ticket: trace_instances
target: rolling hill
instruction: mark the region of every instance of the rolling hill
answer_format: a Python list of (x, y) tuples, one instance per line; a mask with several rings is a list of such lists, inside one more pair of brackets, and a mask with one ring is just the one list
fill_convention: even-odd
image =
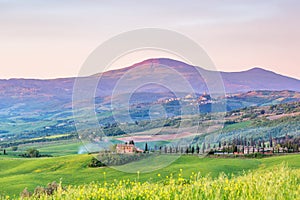
[[(129, 179), (135, 182), (138, 177), (137, 173), (127, 173), (107, 167), (101, 168), (91, 168), (87, 167), (92, 157), (91, 155), (71, 155), (58, 157), (37, 159), (13, 159), (0, 157), (0, 177), (1, 181), (0, 198), (2, 194), (15, 195), (19, 195), (24, 188), (28, 188), (29, 191), (33, 191), (35, 187), (45, 185), (50, 182), (62, 180), (63, 185), (79, 185), (89, 183), (93, 181), (101, 183), (105, 182), (112, 183), (121, 177), (125, 180)], [(275, 165), (279, 165), (283, 162), (288, 163), (289, 167), (300, 169), (299, 155), (288, 155), (268, 158), (264, 159), (244, 159), (224, 158), (226, 159), (203, 158), (195, 156), (183, 156), (167, 167), (150, 173), (144, 173), (139, 176), (139, 181), (144, 182), (151, 180), (151, 182), (161, 182), (163, 177), (170, 176), (171, 173), (175, 175), (182, 169), (184, 178), (188, 178), (194, 172), (200, 172), (204, 176), (209, 174), (216, 179), (222, 171), (229, 176), (233, 174), (237, 176), (248, 170), (272, 169)], [(162, 156), (154, 158), (153, 163), (159, 165), (163, 160), (173, 156)], [(132, 167), (138, 171), (139, 170), (138, 163), (127, 163), (128, 167)], [(161, 177), (156, 176), (160, 173)]]
[[(99, 120), (105, 118), (110, 121), (111, 117), (110, 106), (109, 104), (112, 94), (117, 99), (125, 102), (130, 94), (134, 91), (132, 98), (141, 103), (152, 103), (165, 98), (173, 97), (177, 95), (185, 96), (192, 90), (185, 87), (190, 84), (193, 90), (199, 94), (207, 91), (207, 87), (201, 74), (205, 74), (211, 76), (220, 73), (223, 80), (226, 93), (230, 93), (230, 97), (227, 101), (229, 110), (252, 105), (261, 105), (275, 103), (279, 103), (299, 100), (300, 81), (292, 78), (283, 76), (270, 71), (257, 68), (241, 72), (222, 72), (208, 71), (202, 68), (189, 65), (185, 63), (174, 60), (162, 58), (150, 59), (125, 68), (109, 71), (102, 74), (95, 74), (88, 77), (82, 77), (78, 79), (96, 80), (101, 75), (100, 83), (97, 88), (95, 97), (96, 111), (101, 116)], [(72, 100), (73, 88), (76, 78), (66, 78), (46, 80), (26, 79), (18, 79), (0, 80), (0, 141), (3, 134), (21, 134), (27, 137), (31, 137), (37, 133), (48, 134), (56, 134), (75, 131), (74, 123), (72, 119)], [(172, 88), (179, 91), (171, 91), (163, 85), (171, 83)], [(137, 109), (132, 112), (142, 113), (145, 112)], [(149, 83), (140, 87), (136, 87), (145, 82)], [(267, 90), (272, 93), (264, 92), (261, 90)], [(157, 82), (162, 84), (153, 84), (153, 82)], [(281, 91), (276, 93), (277, 89)], [(252, 91), (261, 91), (256, 93)]]

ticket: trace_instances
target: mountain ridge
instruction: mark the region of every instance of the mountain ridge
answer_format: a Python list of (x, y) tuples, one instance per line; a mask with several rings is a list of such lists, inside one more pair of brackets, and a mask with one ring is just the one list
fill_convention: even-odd
[[(214, 75), (220, 74), (223, 80), (225, 91), (227, 93), (246, 92), (256, 90), (285, 90), (300, 91), (300, 80), (293, 78), (281, 75), (271, 71), (256, 67), (245, 71), (233, 72), (213, 71), (190, 65), (183, 62), (166, 58), (151, 58), (135, 64), (131, 66), (120, 69), (111, 70), (85, 77), (78, 77), (78, 79), (85, 78), (98, 78), (98, 76), (102, 75), (101, 82), (97, 89), (98, 93), (95, 95), (106, 96), (110, 96), (112, 91), (122, 76), (131, 70), (135, 72), (130, 74), (130, 78), (139, 80), (144, 78), (146, 73), (150, 76), (157, 76), (157, 81), (173, 78), (169, 76), (166, 65), (171, 69), (176, 71), (183, 79), (187, 80), (197, 93), (209, 92), (205, 82), (201, 75), (203, 73)], [(73, 86), (76, 80), (75, 76), (68, 78), (44, 79), (28, 79), (22, 78), (0, 79), (0, 97), (34, 97), (34, 95), (53, 97), (61, 99), (70, 99), (73, 91)], [(158, 89), (154, 87), (148, 87), (146, 91), (155, 93)], [(127, 90), (129, 88), (125, 83), (123, 93), (132, 92)]]
[[(169, 61), (173, 63), (179, 63), (186, 66), (192, 67), (196, 67), (206, 71), (213, 72), (215, 71), (211, 70), (205, 69), (199, 66), (190, 65), (182, 61), (175, 60), (168, 58), (149, 58), (151, 59), (147, 59), (140, 62), (135, 63), (130, 66), (114, 69), (99, 73), (93, 74), (86, 76), (81, 77), (89, 77), (99, 75), (101, 74), (114, 72), (119, 71), (123, 71), (127, 69), (131, 69), (138, 66), (145, 64), (149, 64), (149, 62), (153, 62), (157, 64), (160, 61)], [(286, 77), (300, 81), (300, 79), (294, 77), (290, 77), (286, 75), (283, 75), (267, 69), (260, 67), (253, 67), (246, 70), (238, 71), (218, 71), (216, 72), (223, 73), (237, 73), (256, 72), (267, 72)], [(34, 80), (45, 81), (56, 80), (73, 79), (78, 77), (71, 76), (69, 77), (49, 78), (41, 79), (43, 78), (14, 78), (0, 79), (0, 81), (5, 81), (24, 80), (29, 80), (36, 81)]]

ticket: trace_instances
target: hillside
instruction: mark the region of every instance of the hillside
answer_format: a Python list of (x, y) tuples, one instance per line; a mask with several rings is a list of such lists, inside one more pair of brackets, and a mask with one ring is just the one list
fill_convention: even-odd
[[(150, 173), (140, 174), (139, 177), (136, 173), (130, 174), (118, 171), (111, 168), (88, 168), (87, 165), (91, 158), (91, 155), (72, 155), (52, 158), (32, 159), (13, 159), (0, 157), (0, 173), (1, 185), (0, 194), (18, 195), (26, 186), (30, 192), (37, 186), (44, 186), (49, 182), (62, 180), (63, 185), (77, 185), (86, 184), (95, 181), (102, 183), (105, 181), (108, 183), (113, 183), (116, 178), (118, 181), (120, 176), (125, 180), (130, 179), (128, 180), (134, 181), (138, 178), (142, 183), (150, 180), (153, 182), (160, 182), (165, 177), (170, 175), (170, 173), (177, 174), (181, 168), (183, 172), (182, 177), (188, 179), (192, 172), (200, 172), (204, 176), (210, 174), (214, 178), (218, 177), (220, 172), (230, 175), (232, 174), (239, 175), (243, 173), (243, 171), (262, 169), (269, 169), (284, 162), (288, 164), (290, 168), (300, 169), (300, 159), (299, 155), (293, 155), (274, 157), (262, 159), (226, 159), (200, 158), (196, 156), (183, 156), (167, 167)], [(168, 156), (157, 157), (152, 163), (158, 163), (167, 158)], [(161, 176), (157, 176), (158, 172)]]
[[(149, 74), (156, 77), (155, 80), (163, 80), (165, 79), (171, 81), (175, 74), (170, 71), (173, 70), (189, 82), (197, 93), (207, 92), (206, 84), (200, 74), (213, 74), (220, 73), (223, 80), (226, 93), (246, 92), (254, 90), (285, 90), (300, 91), (300, 81), (296, 79), (284, 76), (259, 68), (254, 68), (246, 71), (238, 72), (223, 72), (209, 71), (204, 69), (199, 66), (192, 66), (182, 62), (174, 60), (162, 58), (158, 58), (156, 59), (149, 59), (129, 67), (105, 72), (102, 74), (96, 74), (86, 78), (94, 79), (102, 75), (101, 84), (98, 88), (98, 92), (97, 96), (111, 96), (111, 93), (117, 81), (123, 76), (130, 73), (130, 80), (135, 80), (144, 79)], [(64, 103), (72, 101), (71, 100), (72, 91), (75, 78), (63, 78), (59, 79), (40, 80), (36, 79), (18, 79), (0, 80), (0, 92), (1, 98), (8, 99), (14, 97), (15, 101), (22, 100), (26, 100), (27, 98), (46, 100), (59, 100)], [(139, 92), (150, 92), (154, 93), (161, 92), (163, 88), (152, 85)], [(121, 85), (124, 94), (130, 92), (127, 85)], [(129, 81), (125, 81), (122, 83), (129, 83)]]
[[(137, 121), (149, 119), (149, 108), (154, 104), (160, 105), (160, 101), (180, 96), (182, 105), (187, 105), (185, 96), (189, 95), (189, 91), (181, 81), (185, 80), (192, 86), (199, 98), (208, 89), (200, 73), (212, 76), (218, 72), (210, 71), (171, 59), (158, 58), (146, 60), (129, 67), (106, 72), (102, 74), (101, 82), (96, 91), (95, 107), (99, 121), (103, 123), (114, 123), (110, 103), (112, 91), (115, 91), (114, 98), (115, 106), (120, 108), (125, 104), (130, 96), (130, 104), (134, 104), (130, 110), (132, 119)], [(72, 102), (73, 87), (75, 80), (74, 76), (73, 78), (66, 78), (46, 80), (26, 79), (18, 79), (0, 80), (0, 142), (4, 138), (17, 136), (24, 139), (58, 134), (75, 132), (75, 128), (73, 118), (72, 105), (77, 105), (78, 102)], [(219, 72), (223, 79), (225, 89), (230, 97), (224, 101), (223, 100), (213, 99), (216, 104), (220, 103), (220, 107), (227, 103), (226, 110), (233, 110), (248, 106), (274, 104), (295, 101), (299, 100), (300, 81), (295, 79), (283, 76), (266, 70), (256, 68), (242, 72)], [(153, 82), (153, 80), (162, 83), (174, 83), (173, 87), (179, 90), (176, 94), (161, 85), (153, 84), (149, 84), (139, 88), (135, 88), (137, 83), (148, 80)], [(169, 102), (166, 106), (168, 109), (168, 116), (175, 116), (179, 114), (178, 102)], [(200, 107), (201, 113), (211, 112), (211, 103), (204, 102)], [(128, 106), (115, 112), (125, 122), (129, 121), (123, 117)], [(101, 74), (95, 74), (88, 77), (78, 78), (96, 80)], [(259, 94), (248, 91), (266, 90), (266, 92)], [(118, 89), (114, 90), (115, 84), (121, 80), (121, 84), (118, 84)], [(191, 109), (187, 111), (194, 115), (195, 110)], [(136, 89), (133, 95), (131, 93), (132, 88)], [(153, 117), (161, 117), (160, 113)], [(273, 95), (268, 93), (267, 91), (272, 91)], [(275, 90), (282, 91), (277, 93)]]
[[(133, 135), (137, 141), (145, 141), (145, 138), (149, 138), (152, 132), (160, 131), (155, 136), (151, 136), (151, 141), (161, 140), (173, 137), (171, 134), (177, 132), (179, 124), (183, 129), (184, 134), (179, 137), (198, 136), (202, 138), (204, 133), (214, 133), (214, 131), (222, 132), (221, 139), (227, 135), (247, 134), (251, 133), (252, 138), (267, 137), (271, 132), (274, 136), (282, 136), (286, 134), (299, 135), (297, 119), (300, 111), (299, 102), (300, 93), (291, 91), (252, 91), (250, 92), (233, 94), (221, 99), (215, 100), (216, 104), (226, 103), (228, 111), (224, 119), (218, 117), (218, 113), (203, 112), (211, 107), (211, 103), (199, 102), (200, 115), (196, 112), (186, 115), (180, 115), (181, 106), (185, 106), (186, 110), (198, 99), (185, 98), (174, 101), (157, 101), (137, 104), (133, 104), (130, 108), (130, 116), (135, 122), (115, 122), (111, 111), (104, 109), (101, 103), (97, 109), (97, 116), (101, 124), (101, 129), (107, 136), (114, 137), (120, 142), (126, 140), (125, 133), (129, 133)], [(11, 116), (7, 118), (2, 118), (4, 124), (1, 128), (0, 143), (0, 147), (6, 148), (12, 146), (34, 143), (53, 142), (57, 142), (61, 140), (71, 140), (78, 137), (75, 128), (71, 112), (58, 111), (58, 114), (54, 113), (50, 113), (45, 117), (37, 115), (31, 118), (27, 118)], [(239, 129), (227, 133), (228, 129), (221, 130), (223, 122), (231, 123), (233, 127), (239, 127)], [(114, 116), (118, 116), (120, 119), (128, 114), (126, 109), (119, 109), (114, 111)], [(162, 117), (161, 110), (161, 105), (165, 108), (170, 116), (166, 119)], [(86, 126), (85, 132), (88, 134), (92, 127)], [(152, 119), (150, 119), (150, 110), (157, 113), (151, 115)], [(201, 131), (196, 131), (197, 126), (201, 127)], [(171, 116), (178, 112), (178, 116)], [(287, 118), (284, 122), (281, 118)], [(246, 121), (249, 126), (245, 126)], [(211, 119), (216, 116), (215, 120)], [(201, 124), (198, 123), (200, 119)]]
[[(110, 184), (104, 183), (105, 184), (93, 183), (76, 186), (69, 186), (66, 190), (61, 184), (53, 183), (49, 185), (45, 189), (42, 187), (38, 187), (32, 197), (28, 190), (24, 190), (21, 195), (23, 197), (30, 197), (27, 199), (35, 199), (40, 197), (44, 199), (105, 199), (103, 198), (112, 199), (158, 199), (167, 200), (172, 199), (176, 200), (187, 199), (235, 199), (233, 198), (250, 200), (263, 199), (298, 199), (299, 193), (298, 187), (300, 180), (299, 170), (292, 169), (285, 166), (277, 166), (266, 170), (260, 170), (235, 177), (231, 179), (224, 175), (220, 175), (217, 179), (213, 179), (209, 176), (202, 177), (200, 173), (192, 173), (189, 179), (182, 178), (182, 170), (177, 173), (178, 178), (171, 175), (161, 179), (163, 180), (157, 183), (149, 182), (141, 182), (138, 180), (133, 181), (125, 180), (120, 180)], [(48, 194), (49, 188), (53, 188), (54, 193)]]

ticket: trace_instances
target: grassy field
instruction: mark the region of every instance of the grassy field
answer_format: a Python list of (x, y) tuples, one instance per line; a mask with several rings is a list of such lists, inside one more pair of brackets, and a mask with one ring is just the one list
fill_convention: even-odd
[(83, 145), (79, 140), (74, 139), (72, 140), (65, 140), (49, 142), (30, 143), (28, 144), (19, 145), (18, 147), (18, 151), (14, 152), (9, 148), (7, 150), (8, 156), (13, 157), (20, 154), (25, 152), (26, 150), (30, 148), (34, 148), (38, 149), (41, 154), (45, 154), (55, 156), (62, 156), (74, 154), (77, 154), (80, 147)]
[[(87, 166), (92, 156), (84, 154), (85, 155), (72, 155), (47, 158), (7, 158), (4, 156), (0, 156), (0, 179), (1, 185), (0, 190), (0, 194), (17, 195), (26, 187), (31, 191), (37, 186), (44, 186), (48, 183), (54, 181), (62, 181), (63, 185), (78, 185), (87, 184), (93, 181), (101, 183), (106, 182), (111, 183), (115, 180), (124, 179), (128, 179), (134, 181), (138, 178), (142, 182), (147, 181), (151, 183), (155, 183), (161, 181), (161, 177), (165, 177), (171, 174), (177, 174), (181, 168), (183, 171), (182, 178), (188, 178), (194, 172), (201, 172), (202, 175), (209, 175), (213, 178), (218, 177), (220, 172), (230, 175), (240, 175), (245, 171), (254, 170), (269, 169), (284, 162), (291, 168), (300, 169), (300, 155), (292, 155), (273, 157), (262, 159), (232, 159), (200, 158), (196, 156), (183, 156), (178, 159), (167, 167), (148, 173), (127, 173), (106, 167), (102, 168), (88, 168)], [(162, 155), (164, 156), (154, 158), (150, 163), (151, 166), (157, 166), (162, 160), (169, 159), (170, 155)], [(131, 163), (126, 166), (138, 171), (138, 167), (139, 163)], [(162, 176), (157, 176), (158, 173)]]
[[(151, 182), (140, 182), (139, 180), (133, 181), (119, 179), (112, 183), (93, 183), (76, 186), (61, 187), (61, 184), (53, 184), (52, 188), (55, 188), (52, 194), (45, 194), (45, 189), (40, 187), (32, 197), (27, 193), (23, 193), (23, 197), (30, 200), (35, 199), (77, 199), (79, 200), (92, 199), (164, 199), (168, 200), (172, 199), (176, 200), (187, 199), (215, 199), (232, 200), (237, 199), (258, 200), (274, 200), (299, 199), (300, 191), (300, 170), (288, 168), (285, 164), (277, 166), (273, 166), (271, 170), (261, 169), (230, 178), (223, 174), (213, 180), (210, 176), (202, 176), (198, 173), (194, 173), (187, 179), (182, 177), (182, 169), (177, 174), (167, 177), (162, 177), (158, 174), (157, 176), (162, 178), (161, 181), (155, 183)], [(5, 198), (9, 199), (9, 195)]]

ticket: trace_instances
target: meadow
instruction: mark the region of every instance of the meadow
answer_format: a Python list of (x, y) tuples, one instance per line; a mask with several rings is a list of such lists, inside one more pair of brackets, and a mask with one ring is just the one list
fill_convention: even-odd
[[(49, 195), (38, 193), (26, 199), (245, 199), (252, 200), (276, 199), (280, 200), (291, 199), (299, 199), (300, 191), (300, 170), (292, 170), (284, 165), (280, 165), (269, 170), (261, 170), (235, 177), (228, 178), (225, 174), (220, 174), (218, 178), (213, 179), (209, 176), (203, 176), (199, 173), (192, 173), (188, 179), (182, 178), (182, 168), (177, 174), (164, 177), (160, 182), (154, 183), (125, 180), (116, 180), (112, 183), (92, 183), (79, 186), (71, 186), (64, 188), (60, 183), (53, 194)], [(158, 173), (157, 177), (162, 177)]]
[[(152, 186), (157, 188), (156, 184), (164, 184), (166, 177), (172, 174), (177, 178), (179, 172), (182, 174), (179, 176), (185, 180), (189, 180), (191, 176), (197, 174), (197, 179), (193, 183), (197, 188), (198, 181), (203, 182), (202, 176), (209, 176), (209, 182), (214, 183), (218, 178), (220, 173), (225, 174), (229, 181), (235, 182), (240, 177), (241, 180), (253, 172), (262, 176), (269, 172), (276, 178), (282, 176), (274, 171), (274, 167), (286, 163), (290, 169), (290, 173), (299, 175), (300, 163), (300, 154), (257, 159), (220, 158), (209, 158), (194, 156), (181, 156), (175, 162), (164, 168), (147, 173), (138, 173), (138, 167), (139, 163), (129, 163), (127, 167), (132, 168), (137, 170), (135, 173), (128, 173), (107, 167), (97, 168), (91, 168), (87, 167), (93, 155), (84, 154), (82, 155), (70, 155), (57, 157), (43, 158), (7, 158), (4, 156), (0, 156), (0, 177), (1, 187), (0, 191), (1, 195), (13, 197), (19, 196), (20, 192), (25, 188), (32, 192), (38, 186), (45, 186), (49, 183), (54, 181), (59, 182), (61, 181), (63, 186), (70, 186), (70, 191), (80, 188), (88, 187), (103, 191), (103, 184), (113, 185), (118, 181), (140, 182), (139, 184), (151, 190)], [(164, 155), (154, 158), (149, 166), (156, 166), (163, 160), (170, 158), (173, 155)], [(140, 185), (132, 185), (133, 189)], [(166, 190), (170, 189), (172, 188), (166, 185)], [(199, 171), (202, 178), (198, 177)], [(90, 187), (91, 182), (96, 182)], [(179, 184), (178, 187), (185, 187)], [(181, 188), (180, 191), (185, 189)]]

